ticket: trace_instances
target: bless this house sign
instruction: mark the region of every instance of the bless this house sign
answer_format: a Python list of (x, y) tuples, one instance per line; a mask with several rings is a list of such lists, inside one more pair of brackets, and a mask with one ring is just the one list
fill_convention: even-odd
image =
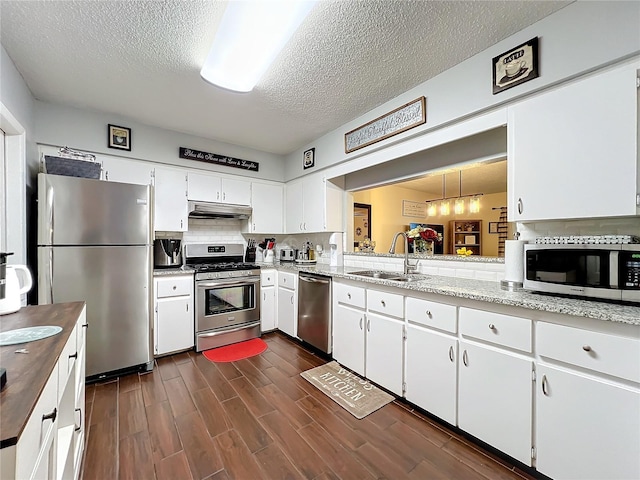
[(244, 169), (257, 172), (259, 169), (259, 163), (254, 161), (249, 161), (215, 154), (191, 149), (184, 147), (179, 147), (179, 157), (185, 159), (194, 160), (223, 165), (231, 167)]

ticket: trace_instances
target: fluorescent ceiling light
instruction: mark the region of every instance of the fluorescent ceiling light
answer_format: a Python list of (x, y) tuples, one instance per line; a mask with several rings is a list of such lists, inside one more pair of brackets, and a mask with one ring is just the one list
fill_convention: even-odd
[(239, 92), (248, 92), (252, 90), (272, 62), (313, 7), (316, 1), (302, 0), (230, 0), (227, 6), (210, 51), (200, 73), (207, 82), (226, 89)]

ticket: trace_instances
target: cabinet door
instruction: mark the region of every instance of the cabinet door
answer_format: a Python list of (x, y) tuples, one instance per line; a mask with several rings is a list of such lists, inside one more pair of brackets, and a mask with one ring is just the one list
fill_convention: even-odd
[(454, 337), (442, 334), (409, 324), (407, 328), (406, 383), (406, 399), (451, 424), (456, 426), (457, 398), (457, 341)]
[(533, 361), (504, 352), (461, 341), (460, 343), (461, 361), (459, 368), (458, 425), (463, 430), (526, 464), (531, 466), (532, 432), (532, 381)]
[(367, 378), (398, 395), (403, 396), (403, 326), (403, 322), (368, 312), (366, 327), (366, 352), (365, 373)]
[(187, 176), (178, 170), (155, 168), (155, 188), (154, 231), (187, 231), (188, 227), (187, 209)]
[(109, 181), (147, 185), (151, 183), (153, 168), (152, 163), (134, 161), (111, 157), (105, 157), (103, 163), (104, 180)]
[(156, 341), (155, 350), (156, 355), (160, 355), (176, 351), (190, 348), (194, 346), (194, 319), (191, 305), (192, 297), (170, 297), (157, 300), (156, 313), (155, 337)]
[(221, 201), (224, 203), (240, 205), (251, 205), (251, 183), (247, 181), (226, 178), (222, 178), (222, 197)]
[(303, 211), (303, 185), (302, 181), (288, 183), (286, 186), (286, 233), (298, 233), (304, 231)]
[(274, 234), (283, 233), (283, 192), (284, 190), (282, 185), (276, 185), (257, 183), (252, 183), (251, 189), (252, 201), (252, 214), (250, 226), (251, 233), (267, 233)]
[(303, 197), (302, 201), (304, 210), (303, 219), (303, 223), (304, 231), (315, 232), (321, 232), (325, 230), (325, 223), (324, 219), (325, 213), (325, 183), (322, 177), (315, 176), (304, 180)]
[(362, 376), (365, 376), (365, 311), (351, 308), (338, 304), (334, 305), (333, 316), (333, 337), (332, 354), (335, 360), (341, 364)]
[(286, 288), (278, 287), (278, 297), (277, 301), (278, 315), (278, 319), (277, 321), (279, 330), (293, 337), (297, 337), (297, 292)]
[(201, 174), (202, 173), (188, 172), (188, 191), (187, 195), (189, 200), (198, 201), (220, 202), (222, 197), (222, 192), (221, 177), (213, 175)]
[(262, 287), (261, 292), (262, 296), (260, 309), (261, 315), (261, 331), (265, 332), (273, 330), (276, 328), (276, 309), (275, 286), (269, 286), (267, 287)]
[(613, 385), (576, 373), (548, 366), (538, 366), (537, 374), (538, 384), (536, 393), (537, 469), (542, 473), (553, 478), (581, 478), (640, 479), (640, 394), (639, 390)]
[(601, 73), (519, 103), (508, 109), (508, 206), (509, 220), (514, 221), (600, 217), (630, 215), (637, 215), (636, 199), (638, 184), (637, 128), (638, 106), (636, 82), (636, 64)]

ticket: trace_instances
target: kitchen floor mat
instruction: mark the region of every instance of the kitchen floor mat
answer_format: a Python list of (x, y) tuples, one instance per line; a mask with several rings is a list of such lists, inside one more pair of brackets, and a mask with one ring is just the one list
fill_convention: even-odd
[(213, 362), (218, 362), (222, 363), (227, 362), (232, 362), (258, 355), (267, 350), (267, 344), (261, 338), (255, 338), (253, 339), (204, 351), (203, 354), (207, 359)]
[(304, 378), (356, 418), (361, 419), (392, 401), (394, 397), (346, 369), (337, 362), (334, 361), (306, 371), (299, 374)]

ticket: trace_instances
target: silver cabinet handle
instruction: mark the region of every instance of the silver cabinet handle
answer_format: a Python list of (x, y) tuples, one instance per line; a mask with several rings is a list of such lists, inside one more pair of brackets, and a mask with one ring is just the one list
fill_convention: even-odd
[(545, 396), (549, 396), (547, 385), (548, 383), (546, 375), (543, 375), (541, 385), (542, 391)]
[(467, 350), (464, 350), (462, 360), (463, 358), (463, 364), (466, 366), (468, 366), (468, 357)]
[(266, 292), (264, 292), (263, 295), (263, 301), (266, 301)]
[(291, 296), (291, 303), (293, 306), (294, 302), (294, 298), (295, 297)]
[(426, 313), (427, 317), (432, 318), (432, 312), (428, 310), (424, 313)]
[(584, 351), (588, 352), (592, 351), (592, 348), (588, 345), (583, 345), (582, 348)]
[(381, 305), (384, 307), (386, 307), (386, 304), (384, 300), (381, 300)]
[(449, 357), (451, 362), (454, 362), (454, 351), (453, 346), (450, 346), (449, 353)]
[(489, 329), (493, 331), (497, 330), (496, 329), (495, 325), (491, 323), (491, 324), (488, 325)]
[(517, 207), (518, 213), (521, 214), (523, 213), (523, 203), (521, 198), (518, 198)]
[(359, 323), (359, 327), (362, 331), (363, 329), (363, 317), (361, 317)]
[(224, 192), (223, 195), (223, 200), (226, 200), (226, 192)]
[(370, 332), (370, 319), (367, 319), (367, 331)]

